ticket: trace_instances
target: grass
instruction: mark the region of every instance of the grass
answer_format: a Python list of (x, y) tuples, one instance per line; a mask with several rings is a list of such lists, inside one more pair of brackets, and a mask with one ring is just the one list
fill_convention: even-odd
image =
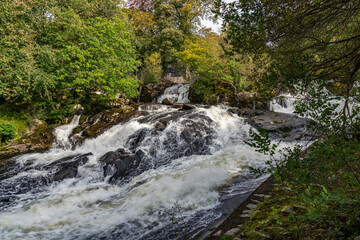
[(322, 239), (351, 240), (360, 235), (360, 185), (357, 178), (360, 174), (360, 142), (356, 140), (339, 139), (335, 136), (320, 143), (316, 143), (305, 157), (291, 160), (280, 170), (281, 180), (272, 192), (270, 197), (257, 207), (247, 222), (242, 226), (240, 235), (229, 238), (252, 239), (289, 239), (324, 240)]
[(28, 123), (29, 117), (21, 111), (14, 106), (4, 105), (0, 105), (0, 121), (6, 122), (11, 124), (15, 126), (17, 130), (16, 135), (13, 140), (15, 140), (19, 139), (24, 135), (26, 130), (28, 126)]

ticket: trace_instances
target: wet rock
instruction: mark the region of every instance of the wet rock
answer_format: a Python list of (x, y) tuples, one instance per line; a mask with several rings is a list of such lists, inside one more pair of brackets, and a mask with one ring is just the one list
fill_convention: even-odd
[(221, 230), (217, 231), (217, 232), (212, 235), (216, 237), (219, 236), (220, 236), (222, 231)]
[(240, 231), (240, 229), (238, 228), (234, 228), (229, 230), (224, 234), (227, 235), (234, 235)]
[[(140, 123), (154, 123), (156, 128), (146, 128), (140, 129), (129, 137), (128, 141), (126, 144), (130, 151), (134, 151), (140, 148), (146, 149), (147, 156), (156, 159), (151, 167), (157, 167), (166, 163), (174, 159), (195, 154), (206, 154), (210, 151), (209, 146), (212, 146), (212, 141), (216, 135), (212, 127), (213, 121), (208, 117), (190, 110), (188, 111), (179, 111), (168, 113), (160, 114), (155, 117), (153, 116), (139, 120)], [(173, 122), (176, 122), (176, 126), (174, 126)], [(162, 153), (167, 152), (167, 154)]]
[(114, 182), (119, 180), (123, 180), (131, 174), (131, 173), (136, 174), (135, 170), (140, 164), (141, 160), (144, 156), (144, 154), (140, 149), (134, 154), (125, 150), (121, 148), (113, 152), (109, 152), (103, 156), (100, 160), (103, 171), (105, 177), (110, 176), (109, 182)]
[(179, 109), (183, 109), (183, 105), (185, 104), (180, 104), (176, 103), (170, 107), (173, 107), (171, 108)]
[(174, 85), (174, 83), (170, 81), (165, 81), (155, 84), (149, 84), (141, 87), (141, 92), (139, 100), (142, 102), (148, 103), (154, 101), (152, 100), (159, 96), (160, 96), (163, 91), (167, 88), (173, 85)]
[(10, 158), (11, 159), (1, 159), (0, 162), (0, 181), (4, 179), (8, 178), (17, 173), (19, 169), (19, 167), (15, 160)]
[(165, 98), (164, 100), (163, 98), (162, 104), (167, 105), (173, 105), (176, 101), (174, 99), (170, 98)]
[(78, 171), (78, 167), (85, 164), (88, 160), (88, 156), (94, 155), (91, 153), (86, 153), (88, 154), (78, 155), (63, 158), (55, 161), (45, 167), (44, 168), (48, 170), (51, 169), (55, 168), (56, 172), (53, 174), (52, 179), (54, 181), (60, 181), (67, 178), (75, 178), (77, 175)]
[(249, 116), (247, 122), (257, 128), (262, 128), (269, 132), (271, 137), (276, 138), (281, 138), (285, 140), (292, 141), (296, 139), (306, 138), (310, 134), (304, 135), (306, 127), (306, 119), (295, 116), (291, 114), (273, 112), (269, 111), (262, 111), (262, 114), (255, 115)]
[[(15, 162), (0, 169), (0, 195), (10, 195), (21, 194), (29, 192), (35, 193), (44, 190), (42, 189), (55, 181), (60, 181), (67, 178), (76, 178), (78, 171), (78, 167), (84, 164), (88, 161), (88, 156), (93, 155), (90, 153), (87, 154), (70, 156), (57, 160), (46, 165), (37, 165), (33, 166), (31, 161), (24, 166), (19, 165)], [(11, 177), (15, 176), (21, 172), (21, 174), (15, 178), (11, 179)], [(6, 202), (1, 203), (6, 205)]]
[(182, 108), (180, 109), (185, 110), (192, 110), (196, 108), (194, 105), (187, 104), (183, 104)]
[(164, 128), (166, 127), (164, 123), (160, 122), (158, 122), (155, 126), (155, 128), (159, 129), (160, 130), (166, 129)]
[(252, 109), (248, 109), (244, 108), (246, 109), (242, 109), (238, 111), (238, 115), (241, 116), (251, 117), (254, 116), (262, 115), (266, 112), (263, 110)]
[(239, 114), (240, 116), (241, 112), (238, 108), (229, 108), (228, 111), (229, 112), (233, 114)]

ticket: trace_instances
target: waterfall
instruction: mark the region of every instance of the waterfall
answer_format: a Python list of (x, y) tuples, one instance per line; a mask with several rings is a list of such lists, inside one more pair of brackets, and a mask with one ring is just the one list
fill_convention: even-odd
[[(250, 168), (264, 169), (269, 158), (244, 143), (252, 127), (242, 118), (229, 112), (226, 106), (213, 106), (208, 108), (200, 107), (192, 110), (182, 111), (172, 108), (165, 108), (149, 111), (146, 115), (135, 118), (114, 126), (96, 138), (87, 140), (81, 145), (70, 148), (68, 137), (72, 130), (78, 125), (80, 116), (75, 116), (71, 123), (56, 129), (57, 143), (48, 152), (27, 154), (13, 158), (13, 164), (4, 171), (0, 167), (0, 234), (2, 239), (154, 239), (181, 239), (177, 232), (180, 227), (189, 237), (193, 237), (211, 223), (221, 216), (221, 207), (224, 201), (238, 195), (250, 192), (256, 188), (264, 178), (258, 179), (251, 173)], [(281, 143), (283, 147), (293, 146), (293, 143)]]
[(170, 98), (174, 99), (176, 103), (188, 103), (191, 101), (188, 99), (189, 93), (190, 84), (177, 84), (167, 88), (166, 88), (163, 94), (157, 98), (156, 102), (158, 103), (162, 103), (162, 101), (166, 98)]
[(75, 115), (70, 123), (65, 125), (60, 126), (56, 128), (55, 129), (55, 135), (56, 139), (54, 145), (54, 147), (58, 147), (68, 149), (72, 147), (72, 145), (69, 139), (69, 137), (72, 132), (79, 124), (80, 119), (81, 115)]
[(271, 111), (283, 113), (293, 114), (295, 110), (295, 104), (298, 99), (299, 101), (299, 98), (290, 94), (282, 94), (270, 101), (269, 110)]

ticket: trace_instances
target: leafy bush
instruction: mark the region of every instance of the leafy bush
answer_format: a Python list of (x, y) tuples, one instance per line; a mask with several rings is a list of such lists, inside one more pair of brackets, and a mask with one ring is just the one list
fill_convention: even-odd
[(144, 64), (143, 75), (142, 77), (145, 84), (150, 83), (157, 83), (160, 79), (161, 81), (162, 74), (163, 74), (161, 66), (161, 57), (159, 52), (155, 52), (145, 59)]
[(5, 142), (13, 138), (15, 138), (14, 137), (16, 133), (16, 128), (12, 124), (3, 122), (0, 122), (0, 143)]

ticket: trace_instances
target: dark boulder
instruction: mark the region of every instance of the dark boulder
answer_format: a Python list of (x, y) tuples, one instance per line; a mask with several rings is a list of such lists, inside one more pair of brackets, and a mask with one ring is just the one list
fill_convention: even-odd
[[(0, 174), (0, 195), (4, 196), (9, 195), (23, 194), (29, 192), (35, 193), (42, 191), (47, 186), (55, 181), (60, 181), (67, 178), (76, 178), (78, 171), (78, 167), (84, 164), (88, 161), (88, 156), (93, 155), (90, 153), (86, 154), (80, 155), (75, 155), (63, 158), (50, 163), (46, 165), (36, 165), (34, 166), (30, 163), (23, 166), (16, 164), (12, 166), (5, 165)], [(24, 173), (34, 171), (39, 170), (39, 171), (46, 170), (47, 174), (37, 176), (33, 176), (30, 174), (13, 178), (12, 177), (16, 176), (20, 172)], [(5, 197), (5, 200), (1, 203), (6, 204), (9, 199)], [(3, 170), (7, 170), (9, 172), (3, 172)]]
[(170, 98), (166, 98), (162, 100), (162, 104), (167, 105), (173, 105), (176, 101), (174, 99)]
[(153, 101), (153, 99), (154, 99), (162, 94), (165, 89), (173, 85), (174, 85), (174, 83), (170, 81), (163, 81), (163, 82), (152, 84), (145, 85), (141, 87), (141, 92), (139, 100), (142, 102), (148, 103)]
[(288, 141), (299, 140), (301, 139), (304, 140), (308, 139), (310, 133), (306, 131), (306, 119), (298, 117), (292, 114), (280, 113), (268, 111), (263, 111), (259, 112), (252, 112), (254, 113), (248, 116), (248, 123), (256, 128), (260, 128), (264, 129), (269, 132), (271, 137), (276, 138), (281, 138)]
[(195, 154), (205, 154), (209, 153), (209, 148), (216, 134), (212, 127), (213, 121), (208, 117), (190, 110), (191, 111), (178, 111), (169, 113), (161, 114), (155, 117), (142, 119), (141, 122), (151, 122), (155, 123), (155, 128), (144, 128), (139, 130), (129, 137), (127, 145), (130, 151), (134, 151), (139, 148), (146, 149), (147, 157), (155, 159), (157, 160), (152, 162), (152, 167), (156, 167), (165, 164), (174, 159)]
[(194, 105), (187, 104), (183, 104), (182, 108), (180, 109), (185, 110), (192, 110), (196, 108)]
[(136, 174), (136, 169), (139, 165), (141, 161), (144, 156), (144, 154), (140, 149), (134, 154), (125, 150), (121, 148), (115, 151), (106, 153), (100, 160), (103, 171), (105, 177), (110, 176), (109, 182), (114, 182), (118, 181), (125, 180), (130, 176)]
[(63, 158), (55, 161), (48, 165), (43, 168), (46, 169), (51, 169), (55, 168), (56, 170), (52, 177), (53, 182), (54, 181), (60, 181), (67, 178), (75, 178), (77, 175), (78, 171), (78, 167), (85, 164), (88, 160), (88, 156), (94, 155), (91, 153), (86, 153), (88, 154), (78, 155)]

